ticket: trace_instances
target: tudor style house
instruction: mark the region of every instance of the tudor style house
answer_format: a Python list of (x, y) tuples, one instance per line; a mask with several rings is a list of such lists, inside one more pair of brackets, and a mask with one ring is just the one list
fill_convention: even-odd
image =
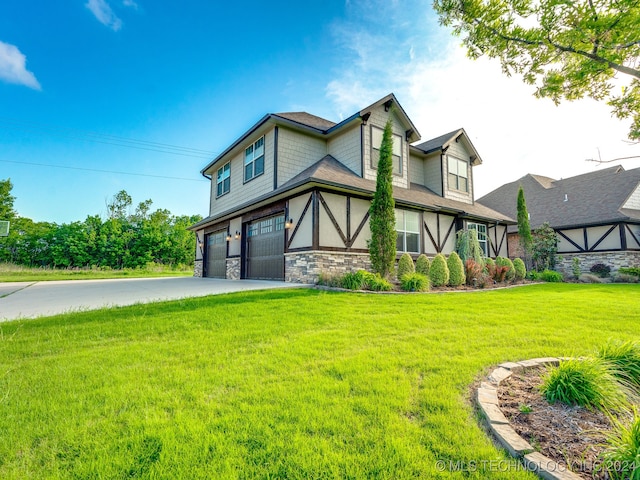
[(393, 174), (398, 254), (408, 252), (415, 257), (421, 253), (433, 256), (440, 252), (447, 254), (455, 250), (456, 232), (464, 228), (476, 229), (486, 256), (507, 255), (506, 227), (514, 223), (511, 218), (474, 201), (473, 168), (482, 161), (464, 129), (460, 129), (421, 143), (419, 133), (394, 96), (390, 94), (339, 123), (335, 123), (304, 112), (267, 114), (206, 166), (201, 173), (211, 180), (209, 216), (191, 227), (197, 237), (195, 275), (233, 279), (273, 279), (294, 282), (314, 282), (321, 273), (341, 273), (370, 266), (367, 245), (370, 234), (368, 213), (376, 182), (376, 170), (383, 129), (388, 119), (393, 121)]
[[(584, 174), (559, 180), (537, 175), (528, 174), (516, 181), (503, 185), (480, 199), (482, 203), (508, 216), (516, 216), (517, 195), (520, 185), (524, 190), (531, 227), (536, 229), (546, 222), (556, 231), (558, 252), (562, 256), (556, 268), (566, 273), (571, 273), (573, 257), (580, 258), (583, 272), (587, 272), (596, 263), (606, 263), (615, 272), (619, 267), (640, 266), (640, 168), (626, 170), (620, 165)], [(519, 253), (517, 228), (511, 226), (508, 234), (509, 252), (513, 255)]]

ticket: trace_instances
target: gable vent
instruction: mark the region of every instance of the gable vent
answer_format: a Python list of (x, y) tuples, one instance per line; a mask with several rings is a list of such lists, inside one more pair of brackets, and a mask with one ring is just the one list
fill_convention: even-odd
[(568, 202), (568, 194), (565, 194), (564, 196), (564, 200), (562, 201), (567, 202)]

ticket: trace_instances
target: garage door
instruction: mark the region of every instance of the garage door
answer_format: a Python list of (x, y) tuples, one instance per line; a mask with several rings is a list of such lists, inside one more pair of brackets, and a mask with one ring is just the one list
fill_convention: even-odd
[(226, 256), (227, 250), (226, 235), (226, 231), (222, 230), (217, 232), (212, 233), (207, 236), (206, 249), (206, 266), (205, 273), (206, 277), (221, 278), (226, 278)]
[(249, 224), (247, 237), (246, 260), (246, 277), (254, 279), (284, 280), (284, 266), (285, 222), (284, 215), (279, 215), (255, 221)]

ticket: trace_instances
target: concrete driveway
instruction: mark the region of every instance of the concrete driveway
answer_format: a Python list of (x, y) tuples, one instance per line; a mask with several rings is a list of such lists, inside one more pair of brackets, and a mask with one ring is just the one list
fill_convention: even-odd
[(58, 314), (73, 311), (91, 310), (106, 307), (127, 305), (235, 292), (277, 288), (290, 288), (303, 286), (281, 282), (250, 280), (231, 280), (185, 277), (164, 278), (88, 280), (6, 283), (0, 283), (0, 322), (22, 318), (31, 318)]

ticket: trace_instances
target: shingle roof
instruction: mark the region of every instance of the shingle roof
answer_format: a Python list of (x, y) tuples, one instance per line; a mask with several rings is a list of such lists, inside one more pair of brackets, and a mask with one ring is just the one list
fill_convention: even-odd
[(419, 144), (415, 145), (415, 147), (427, 153), (437, 150), (441, 148), (453, 138), (458, 136), (462, 130), (461, 128), (452, 131), (438, 137), (431, 139)]
[(275, 115), (301, 124), (315, 128), (320, 130), (325, 131), (332, 127), (336, 125), (336, 123), (314, 115), (310, 114), (306, 112), (285, 112), (273, 114)]
[(600, 224), (619, 221), (640, 220), (640, 210), (625, 209), (621, 208), (640, 182), (640, 167), (629, 171), (617, 166), (560, 180), (556, 180), (529, 174), (516, 181), (504, 185), (479, 199), (479, 201), (489, 207), (513, 218), (517, 217), (517, 194), (520, 186), (523, 187), (532, 229), (547, 222), (554, 228)]
[[(329, 154), (281, 186), (278, 190), (285, 190), (307, 182), (314, 182), (323, 183), (347, 189), (354, 189), (365, 192), (371, 193), (375, 192), (376, 182), (360, 177)], [(459, 213), (464, 213), (478, 218), (496, 220), (507, 222), (514, 222), (513, 218), (502, 214), (479, 203), (469, 204), (441, 197), (425, 187), (412, 183), (409, 189), (394, 187), (394, 197), (397, 202), (433, 208), (435, 210), (444, 210)]]

